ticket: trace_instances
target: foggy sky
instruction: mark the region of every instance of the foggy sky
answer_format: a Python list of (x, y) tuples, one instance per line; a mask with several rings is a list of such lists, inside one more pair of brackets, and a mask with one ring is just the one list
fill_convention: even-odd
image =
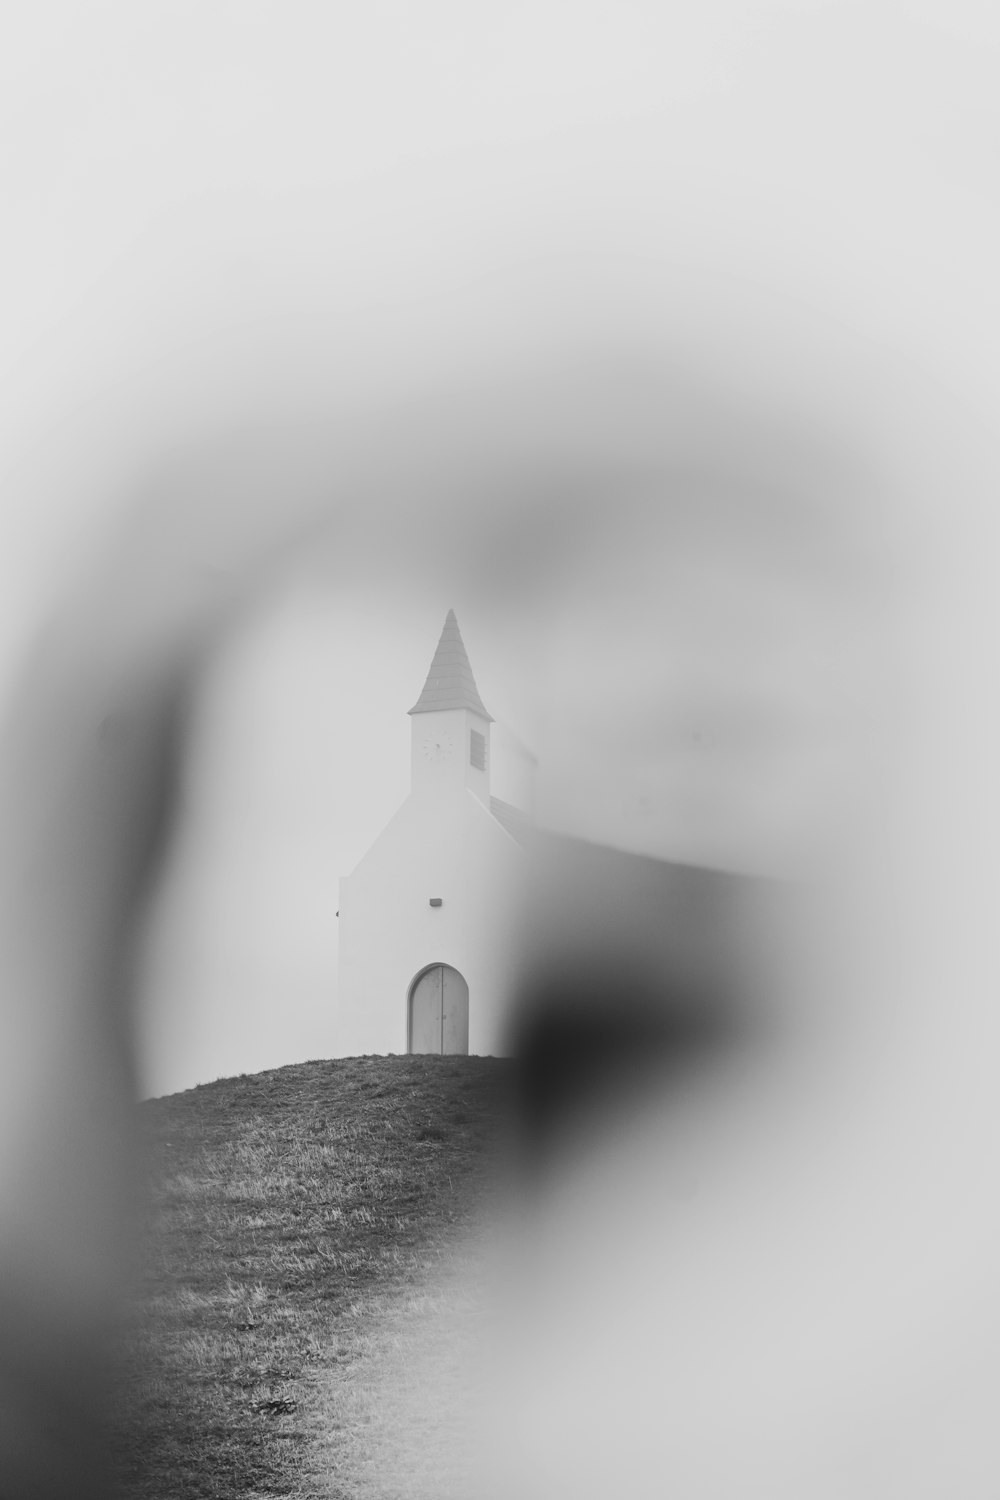
[[(990, 633), (949, 608), (979, 606), (993, 515), (976, 437), (994, 420), (996, 342), (981, 337), (996, 315), (995, 39), (976, 6), (723, 5), (696, 6), (506, 6), (487, 15), (457, 6), (274, 9), (268, 5), (33, 7), (8, 24), (0, 71), (6, 217), (0, 284), (1, 513), (0, 682), (9, 698), (38, 626), (79, 577), (119, 543), (122, 515), (154, 511), (157, 488), (211, 444), (274, 423), (277, 455), (295, 450), (294, 430), (352, 432), (398, 408), (399, 465), (385, 461), (383, 503), (426, 523), (420, 575), (403, 556), (344, 571), (352, 546), (364, 557), (371, 495), (358, 496), (358, 522), (277, 570), (213, 661), (192, 716), (186, 800), (153, 930), (147, 1075), (154, 1090), (332, 1051), (336, 884), (406, 792), (408, 720), (447, 608), (456, 608), (485, 701), (543, 755), (543, 804), (554, 826), (645, 852), (743, 866), (792, 866), (879, 805), (906, 743), (935, 758), (920, 695), (937, 689), (982, 708), (975, 657)], [(678, 452), (669, 498), (640, 471), (618, 479), (619, 516), (587, 498), (586, 467), (520, 556), (518, 510), (533, 512), (517, 471), (503, 471), (505, 401), (528, 447), (530, 422), (509, 390), (499, 406), (491, 473), (463, 471), (462, 369), (536, 369), (538, 350), (608, 372), (621, 357), (619, 445), (627, 451), (644, 358), (667, 361)], [(423, 396), (455, 392), (455, 497), (408, 492), (407, 450), (419, 453)], [(194, 590), (239, 573), (255, 532), (238, 503), (192, 561)], [(950, 812), (920, 803), (934, 849), (975, 816), (981, 735), (963, 730), (973, 751)], [(540, 443), (574, 427), (554, 397), (539, 404)], [(637, 633), (657, 663), (658, 703), (643, 700), (651, 667), (629, 651)], [(478, 550), (447, 535), (465, 495)]]

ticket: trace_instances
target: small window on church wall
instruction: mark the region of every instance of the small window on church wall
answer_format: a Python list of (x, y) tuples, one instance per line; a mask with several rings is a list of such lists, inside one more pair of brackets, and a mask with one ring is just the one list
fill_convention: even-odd
[(475, 730), (470, 730), (470, 763), (474, 768), (485, 771), (486, 767), (486, 740), (483, 734)]

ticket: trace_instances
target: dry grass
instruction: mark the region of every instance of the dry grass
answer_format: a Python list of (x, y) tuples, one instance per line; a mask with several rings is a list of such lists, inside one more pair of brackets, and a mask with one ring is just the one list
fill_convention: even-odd
[(510, 1077), (507, 1065), (492, 1059), (374, 1058), (312, 1063), (210, 1085), (141, 1106), (150, 1152), (150, 1207), (142, 1288), (128, 1337), (127, 1380), (116, 1419), (123, 1486), (137, 1500), (188, 1500), (195, 1497), (390, 1495), (396, 1483), (377, 1461), (378, 1395), (389, 1369), (410, 1366), (415, 1330), (437, 1321), (435, 1297), (458, 1246), (483, 1209), (502, 1149)]
[(483, 1386), (492, 1340), (487, 1336), (487, 1300), (482, 1295), (483, 1282), (475, 1277), (479, 1254), (468, 1265), (448, 1267), (423, 1289), (384, 1299), (358, 1342), (359, 1357), (339, 1370), (326, 1372), (317, 1379), (318, 1410), (326, 1414), (315, 1435), (313, 1449), (320, 1492), (334, 1500), (466, 1500), (484, 1492), (481, 1459), (491, 1435), (483, 1423)]

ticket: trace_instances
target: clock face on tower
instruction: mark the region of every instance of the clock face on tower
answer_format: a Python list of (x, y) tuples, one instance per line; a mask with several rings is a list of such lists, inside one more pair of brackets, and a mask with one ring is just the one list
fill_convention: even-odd
[(433, 761), (442, 761), (448, 759), (454, 752), (454, 741), (451, 735), (444, 731), (424, 737), (422, 748), (425, 759)]

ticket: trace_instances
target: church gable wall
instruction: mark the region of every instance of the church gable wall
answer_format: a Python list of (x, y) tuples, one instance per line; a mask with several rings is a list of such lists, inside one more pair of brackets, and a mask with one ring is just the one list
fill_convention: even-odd
[(340, 1036), (345, 1053), (406, 1051), (406, 1000), (409, 984), (421, 969), (436, 962), (451, 964), (465, 976), (470, 988), (470, 1052), (488, 1053), (500, 1050), (521, 928), (519, 901), (523, 889), (524, 853), (470, 791), (440, 796), (427, 792), (412, 795), (341, 888), (340, 927)]

